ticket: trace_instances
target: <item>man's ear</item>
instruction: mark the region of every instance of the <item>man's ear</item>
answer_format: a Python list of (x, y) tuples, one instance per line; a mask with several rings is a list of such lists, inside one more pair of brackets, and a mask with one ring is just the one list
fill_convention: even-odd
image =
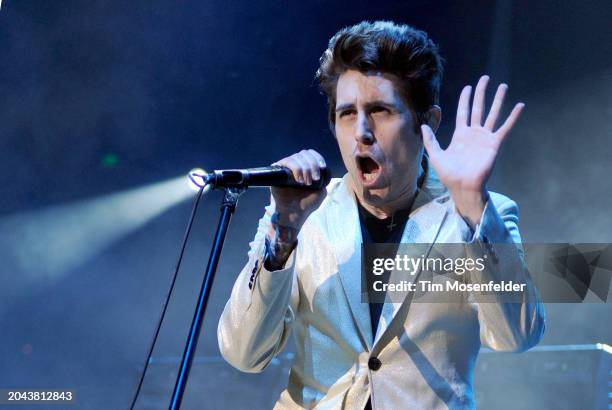
[(432, 129), (434, 133), (437, 132), (439, 126), (441, 122), (441, 108), (437, 105), (432, 105), (429, 109), (424, 115), (424, 122)]

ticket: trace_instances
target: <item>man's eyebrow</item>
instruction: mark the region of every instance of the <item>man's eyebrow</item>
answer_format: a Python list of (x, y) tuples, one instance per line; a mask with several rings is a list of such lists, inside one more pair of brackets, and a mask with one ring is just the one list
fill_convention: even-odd
[(372, 101), (365, 104), (367, 108), (371, 108), (373, 106), (382, 106), (392, 108), (399, 110), (399, 109), (398, 105), (393, 102), (391, 102), (380, 100), (374, 100), (376, 101)]
[(354, 108), (354, 104), (350, 103), (346, 103), (344, 104), (338, 105), (335, 110), (335, 112), (343, 111), (343, 110), (351, 108)]
[[(399, 111), (400, 107), (396, 104), (394, 102), (390, 102), (381, 100), (374, 100), (376, 101), (371, 101), (366, 103), (366, 108), (370, 108), (374, 106), (382, 106), (391, 108)], [(354, 108), (354, 104), (352, 103), (347, 103), (339, 105), (335, 108), (335, 112), (339, 112), (345, 110), (345, 109)]]

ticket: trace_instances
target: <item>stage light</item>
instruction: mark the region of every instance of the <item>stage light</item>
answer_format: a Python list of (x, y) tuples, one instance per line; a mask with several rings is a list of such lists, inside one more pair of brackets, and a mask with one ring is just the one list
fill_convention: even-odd
[(12, 215), (0, 219), (0, 247), (4, 265), (10, 273), (2, 279), (6, 279), (18, 277), (21, 285), (44, 283), (53, 283), (101, 254), (110, 246), (140, 228), (172, 207), (193, 196), (192, 192), (185, 184), (183, 175), (172, 179), (124, 191), (71, 203)]
[[(200, 168), (194, 168), (187, 174), (188, 180), (188, 185), (193, 191), (198, 192), (202, 187), (204, 183), (205, 179), (207, 175), (207, 172)], [(208, 187), (204, 189), (206, 191), (211, 187)]]

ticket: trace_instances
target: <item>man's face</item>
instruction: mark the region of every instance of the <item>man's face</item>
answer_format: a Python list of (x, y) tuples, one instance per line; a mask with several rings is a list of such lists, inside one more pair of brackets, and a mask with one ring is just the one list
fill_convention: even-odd
[(420, 134), (415, 132), (416, 117), (400, 96), (396, 84), (399, 84), (397, 76), (385, 73), (364, 73), (354, 70), (348, 70), (339, 77), (336, 93), (335, 131), (343, 161), (350, 175), (354, 190), (360, 200), (372, 206), (384, 209), (395, 208), (393, 204), (400, 204), (411, 198), (415, 191), (423, 148)]

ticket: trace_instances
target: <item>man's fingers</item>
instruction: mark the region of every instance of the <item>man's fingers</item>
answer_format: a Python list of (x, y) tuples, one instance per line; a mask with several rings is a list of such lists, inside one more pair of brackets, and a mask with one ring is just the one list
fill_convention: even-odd
[(424, 146), (428, 154), (431, 165), (436, 171), (440, 162), (439, 159), (440, 155), (443, 151), (440, 146), (435, 135), (429, 126), (424, 124), (421, 128), (423, 139)]
[(282, 159), (271, 164), (272, 165), (276, 165), (287, 168), (288, 169), (292, 172), (293, 177), (295, 181), (301, 182), (303, 182), (299, 179), (302, 178), (301, 173), (299, 169), (299, 165), (295, 160), (294, 162), (293, 156), (291, 156)]
[(494, 128), (500, 113), (508, 86), (502, 82), (497, 89), (492, 105), (491, 109), (487, 118), (485, 122), (484, 127), (490, 131), (493, 131)]
[(504, 123), (495, 133), (502, 141), (514, 126), (520, 115), (525, 105), (524, 103), (517, 103), (513, 109), (509, 116)]
[(322, 155), (320, 154), (316, 151), (312, 149), (309, 149), (308, 152), (310, 153), (316, 158), (319, 168), (324, 168), (326, 167), (326, 163)]
[(290, 168), (290, 163), (289, 158), (284, 158), (271, 164), (273, 166), (279, 166), (283, 167)]
[(293, 176), (294, 180), (300, 183), (304, 183), (304, 178), (301, 166), (299, 162), (296, 158), (296, 154), (292, 155), (292, 156), (285, 158), (278, 162), (278, 164), (287, 168), (291, 171)]
[(483, 115), (485, 104), (485, 98), (486, 88), (489, 80), (488, 76), (485, 75), (480, 78), (478, 82), (475, 90), (472, 109), (471, 114), (471, 119), (470, 126), (480, 126), (482, 122)]
[(432, 129), (428, 125), (424, 124), (421, 127), (423, 137), (423, 141), (425, 148), (430, 156), (431, 157), (436, 155), (442, 150)]
[(319, 167), (317, 158), (309, 151), (302, 151), (301, 154), (302, 154), (301, 158), (306, 162), (308, 167), (307, 171), (312, 181), (319, 181), (320, 177)]
[(312, 182), (312, 178), (310, 172), (310, 166), (307, 160), (303, 157), (302, 153), (298, 153), (293, 155), (294, 159), (298, 165), (301, 178), (300, 182), (304, 183), (309, 186)]
[(467, 125), (468, 118), (469, 112), (469, 103), (471, 92), (471, 86), (465, 86), (461, 92), (458, 104), (456, 120), (456, 127), (459, 128)]
[(308, 185), (311, 185), (313, 181), (320, 179), (321, 175), (320, 169), (327, 167), (324, 158), (319, 153), (311, 149), (307, 150), (303, 150), (288, 157), (286, 157), (272, 164), (282, 166), (288, 168), (292, 173), (293, 177), (297, 182)]

